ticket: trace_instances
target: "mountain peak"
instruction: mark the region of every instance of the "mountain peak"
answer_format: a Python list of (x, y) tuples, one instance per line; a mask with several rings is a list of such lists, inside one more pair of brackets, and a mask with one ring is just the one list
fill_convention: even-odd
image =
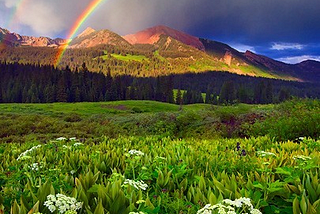
[(199, 39), (199, 38), (189, 35), (188, 34), (171, 28), (163, 25), (158, 25), (138, 32), (134, 34), (127, 35), (122, 38), (126, 39), (129, 43), (134, 44), (154, 44), (156, 43), (160, 40), (160, 36), (163, 35), (171, 37), (187, 45), (189, 45), (201, 50), (205, 49), (203, 44), (202, 43)]
[(96, 31), (92, 28), (91, 27), (87, 27), (84, 31), (77, 36), (78, 38), (86, 36)]
[(105, 45), (105, 44), (124, 47), (131, 46), (128, 42), (119, 35), (111, 31), (106, 29), (104, 30), (95, 31), (95, 30), (91, 28), (87, 28), (84, 32), (81, 33), (78, 37), (74, 38), (70, 44), (69, 48), (87, 48), (96, 46), (101, 45)]

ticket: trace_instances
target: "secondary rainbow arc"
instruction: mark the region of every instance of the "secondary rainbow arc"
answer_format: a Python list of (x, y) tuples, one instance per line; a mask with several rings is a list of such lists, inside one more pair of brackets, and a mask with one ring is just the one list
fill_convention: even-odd
[(67, 43), (59, 48), (59, 49), (55, 58), (55, 66), (57, 66), (59, 65), (61, 60), (69, 45), (72, 40), (72, 39), (78, 31), (79, 29), (82, 25), (97, 8), (102, 2), (107, 1), (105, 0), (93, 0), (82, 13), (78, 18), (71, 29), (70, 30), (67, 36)]
[[(12, 12), (8, 19), (7, 18), (7, 22), (5, 24), (5, 28), (10, 29), (13, 21), (16, 17), (18, 12), (19, 12), (28, 1), (29, 0), (19, 0), (15, 5), (12, 10)], [(1, 42), (0, 40), (0, 45), (3, 44), (6, 38), (6, 36)]]

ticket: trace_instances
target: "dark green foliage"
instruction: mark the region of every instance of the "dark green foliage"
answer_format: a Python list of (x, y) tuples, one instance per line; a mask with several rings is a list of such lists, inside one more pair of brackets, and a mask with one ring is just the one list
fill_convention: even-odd
[(258, 136), (267, 135), (278, 140), (293, 140), (299, 137), (309, 137), (318, 138), (320, 131), (320, 104), (319, 100), (304, 100), (300, 101), (294, 100), (292, 101), (288, 101), (279, 105), (279, 107), (269, 116), (263, 120), (259, 121), (254, 124), (249, 126), (248, 129), (249, 130), (248, 135)]
[[(72, 72), (68, 66), (63, 70), (56, 69), (52, 66), (47, 66), (0, 63), (0, 102), (7, 103), (41, 103), (64, 102), (81, 102), (86, 101), (90, 102), (103, 101), (128, 100), (155, 100), (163, 102), (174, 103), (180, 104), (179, 97), (181, 97), (184, 104), (199, 103), (222, 104), (231, 104), (239, 102), (260, 104), (281, 102), (294, 97), (303, 97), (320, 98), (320, 88), (319, 84), (313, 83), (304, 83), (273, 80), (268, 80), (261, 78), (246, 77), (223, 72), (210, 72), (198, 74), (192, 74), (190, 73), (181, 75), (159, 76), (156, 78), (138, 78), (126, 75), (120, 76), (113, 76), (110, 66), (106, 75), (102, 73), (93, 73), (89, 72), (86, 63), (81, 63), (81, 67)], [(175, 99), (173, 93), (173, 88), (180, 88), (180, 95)], [(205, 98), (201, 93), (206, 93)]]

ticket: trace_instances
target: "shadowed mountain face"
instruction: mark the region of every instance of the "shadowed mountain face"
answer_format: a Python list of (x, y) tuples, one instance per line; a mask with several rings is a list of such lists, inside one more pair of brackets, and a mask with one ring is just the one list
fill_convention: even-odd
[[(125, 67), (136, 67), (139, 71), (139, 75), (148, 76), (152, 68), (153, 75), (167, 75), (171, 73), (196, 72), (201, 72), (211, 70), (227, 71), (233, 73), (252, 76), (282, 79), (301, 81), (320, 82), (320, 62), (308, 60), (294, 65), (288, 64), (274, 60), (270, 58), (247, 51), (242, 53), (226, 44), (219, 42), (206, 39), (201, 39), (165, 26), (156, 26), (139, 32), (121, 37), (120, 35), (108, 30), (101, 30), (97, 31), (89, 27), (70, 42), (67, 54), (72, 55), (72, 52), (77, 52), (74, 56), (69, 57), (65, 60), (63, 65), (68, 65), (70, 59), (77, 62), (92, 60), (96, 60), (100, 63), (112, 63), (119, 68), (119, 65)], [(67, 40), (61, 39), (52, 39), (45, 37), (22, 36), (18, 34), (9, 32), (8, 30), (0, 28), (0, 38), (2, 47), (11, 47), (10, 54), (20, 47), (41, 47), (54, 48), (66, 44)], [(91, 59), (80, 56), (83, 49), (93, 50), (98, 48), (98, 50)], [(19, 60), (24, 57), (23, 50), (19, 49)], [(25, 53), (28, 63), (33, 63), (33, 59)], [(108, 50), (103, 51), (102, 46), (109, 46)], [(6, 61), (5, 53), (0, 59)], [(37, 64), (40, 60), (34, 60)], [(154, 71), (157, 67), (159, 71)], [(137, 64), (141, 62), (141, 66)]]

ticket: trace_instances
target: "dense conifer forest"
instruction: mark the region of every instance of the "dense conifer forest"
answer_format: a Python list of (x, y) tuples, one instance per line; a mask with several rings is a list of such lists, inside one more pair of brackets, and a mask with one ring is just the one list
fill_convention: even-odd
[(244, 103), (254, 103), (258, 104), (275, 103), (283, 101), (293, 97), (299, 97), (320, 98), (320, 86), (315, 83), (307, 83), (241, 76), (225, 72), (208, 72), (199, 74), (191, 73), (158, 77), (139, 78), (126, 75), (112, 75), (111, 69), (108, 70), (107, 74), (90, 72), (84, 63), (73, 71), (68, 67), (62, 70), (59, 70), (52, 66), (44, 66), (27, 64), (9, 63), (0, 63), (0, 102), (5, 103), (41, 103), (64, 102), (90, 102), (124, 100), (153, 100), (172, 103), (183, 104), (197, 103), (230, 104), (239, 102)]

